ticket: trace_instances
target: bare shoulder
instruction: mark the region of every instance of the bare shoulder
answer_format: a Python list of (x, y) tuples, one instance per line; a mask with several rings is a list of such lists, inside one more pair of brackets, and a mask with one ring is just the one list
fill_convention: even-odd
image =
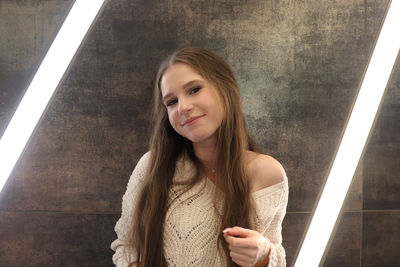
[(246, 167), (246, 171), (251, 182), (253, 186), (253, 190), (256, 191), (261, 189), (284, 181), (286, 174), (284, 169), (280, 162), (271, 156), (250, 151), (246, 151), (245, 157)]

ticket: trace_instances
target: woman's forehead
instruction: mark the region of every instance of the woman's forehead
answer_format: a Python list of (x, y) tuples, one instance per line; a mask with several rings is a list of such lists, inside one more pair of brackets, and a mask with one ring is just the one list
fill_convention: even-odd
[(204, 78), (197, 72), (192, 68), (186, 64), (182, 63), (176, 63), (166, 69), (166, 70), (161, 78), (160, 84), (163, 94), (168, 91), (173, 91), (183, 89), (192, 83), (197, 82), (201, 83), (207, 82), (205, 78)]

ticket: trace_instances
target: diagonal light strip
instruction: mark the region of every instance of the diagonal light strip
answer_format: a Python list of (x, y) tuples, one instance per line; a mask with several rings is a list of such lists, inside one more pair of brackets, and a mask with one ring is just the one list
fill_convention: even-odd
[(322, 193), (303, 243), (294, 266), (299, 267), (311, 267), (319, 265), (331, 233), (336, 221), (361, 155), (365, 145), (390, 76), (400, 48), (400, 34), (399, 30), (400, 20), (400, 0), (393, 0), (390, 5), (366, 72), (341, 142)]
[(43, 113), (56, 88), (69, 64), (104, 2), (104, 0), (76, 0), (62, 26), (37, 71), (19, 105), (14, 115), (8, 125), (0, 141), (0, 192), (14, 167), (32, 133)]

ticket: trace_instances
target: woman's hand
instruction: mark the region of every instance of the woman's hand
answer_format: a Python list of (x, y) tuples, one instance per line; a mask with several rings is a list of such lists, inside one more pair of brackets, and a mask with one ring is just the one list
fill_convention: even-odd
[(265, 267), (268, 263), (268, 258), (270, 250), (270, 244), (269, 240), (262, 235), (256, 231), (236, 226), (232, 228), (226, 228), (223, 232), (224, 237), (229, 246), (230, 251), (230, 255), (233, 261), (239, 265), (245, 267), (250, 267), (254, 266), (258, 263), (262, 262)]

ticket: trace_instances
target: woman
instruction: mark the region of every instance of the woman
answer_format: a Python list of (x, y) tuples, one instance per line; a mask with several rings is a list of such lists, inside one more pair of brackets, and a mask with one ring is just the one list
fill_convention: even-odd
[(154, 123), (149, 152), (140, 159), (130, 179), (122, 203), (122, 215), (115, 228), (118, 237), (110, 247), (115, 251), (113, 262), (119, 266), (285, 266), (285, 252), (282, 246), (281, 226), (286, 210), (288, 195), (288, 185), (285, 171), (279, 162), (269, 156), (257, 153), (247, 131), (241, 107), (238, 86), (230, 68), (221, 58), (209, 51), (199, 48), (188, 47), (175, 52), (161, 64), (155, 82), (153, 115)]

